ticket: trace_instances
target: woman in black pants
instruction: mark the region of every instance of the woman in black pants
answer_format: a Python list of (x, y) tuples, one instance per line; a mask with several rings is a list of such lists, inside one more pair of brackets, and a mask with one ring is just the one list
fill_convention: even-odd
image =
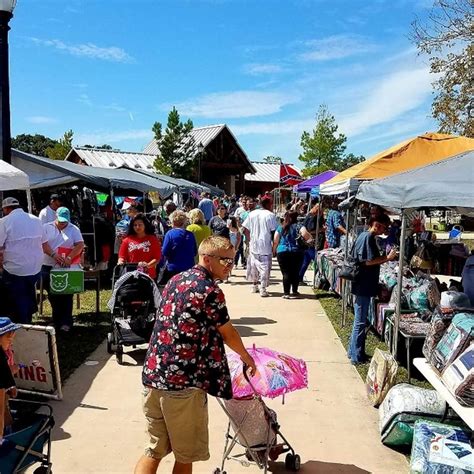
[(278, 227), (275, 233), (273, 245), (273, 252), (277, 257), (283, 277), (283, 287), (284, 293), (283, 298), (288, 299), (292, 299), (299, 296), (298, 290), (299, 280), (299, 271), (303, 262), (304, 252), (297, 244), (297, 237), (299, 233), (297, 222), (298, 212), (286, 212), (283, 224)]

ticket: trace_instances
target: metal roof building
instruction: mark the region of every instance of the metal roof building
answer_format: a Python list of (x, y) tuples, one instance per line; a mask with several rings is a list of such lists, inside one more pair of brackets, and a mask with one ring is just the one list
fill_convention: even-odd
[(127, 152), (116, 150), (110, 150), (79, 147), (75, 147), (67, 154), (66, 161), (70, 161), (77, 163), (85, 164), (89, 166), (105, 168), (118, 168), (124, 166), (131, 168), (141, 169), (148, 171), (154, 171), (153, 163), (157, 155), (143, 153)]
[[(220, 124), (218, 125), (214, 125), (202, 127), (193, 128), (190, 134), (190, 138), (194, 140), (194, 141), (197, 146), (200, 142), (205, 149), (226, 127), (230, 131), (225, 124)], [(159, 149), (155, 139), (153, 139), (145, 148), (143, 152), (145, 154), (150, 154), (155, 155), (159, 154)]]

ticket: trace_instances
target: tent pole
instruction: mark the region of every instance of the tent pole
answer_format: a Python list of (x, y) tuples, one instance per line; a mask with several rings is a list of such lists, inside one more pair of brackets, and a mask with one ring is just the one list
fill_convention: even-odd
[(318, 240), (320, 225), (320, 219), (322, 211), (322, 199), (321, 194), (319, 200), (319, 205), (316, 223), (316, 230), (314, 246), (315, 246), (315, 255), (313, 263), (313, 289), (317, 288), (316, 287), (315, 282), (316, 284), (316, 273), (317, 269), (316, 264), (317, 260), (318, 244)]
[(27, 202), (28, 212), (28, 213), (32, 214), (32, 199), (31, 190), (29, 187), (26, 191)]
[[(400, 242), (399, 267), (397, 283), (397, 291), (396, 306), (394, 322), (393, 326), (392, 343), (392, 353), (395, 358), (397, 358), (398, 340), (399, 324), (401, 312), (402, 293), (403, 273), (404, 257), (405, 249), (406, 227), (406, 215), (404, 210), (402, 208), (402, 214), (401, 216), (402, 220)], [(407, 361), (408, 365), (411, 361)]]
[[(347, 281), (343, 280), (342, 285), (342, 310), (341, 323), (341, 327), (345, 327), (347, 311), (347, 289), (348, 285)], [(347, 231), (345, 240), (344, 257), (345, 261), (347, 258), (348, 252), (349, 238), (348, 240), (349, 235), (348, 230), (349, 229), (350, 209), (348, 208), (346, 212), (346, 227)], [(350, 196), (350, 190), (347, 194), (347, 200)]]
[(110, 196), (111, 200), (112, 210), (113, 218), (112, 216), (113, 222), (114, 226), (115, 225), (117, 221), (116, 216), (116, 205), (115, 201), (114, 194), (113, 186), (111, 184), (110, 189)]

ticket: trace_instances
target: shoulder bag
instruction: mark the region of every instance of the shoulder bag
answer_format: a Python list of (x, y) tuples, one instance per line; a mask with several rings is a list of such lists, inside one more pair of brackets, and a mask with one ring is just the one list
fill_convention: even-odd
[(355, 241), (350, 252), (344, 260), (339, 276), (341, 278), (350, 281), (354, 281), (358, 276), (360, 272), (360, 263), (355, 255), (354, 257)]

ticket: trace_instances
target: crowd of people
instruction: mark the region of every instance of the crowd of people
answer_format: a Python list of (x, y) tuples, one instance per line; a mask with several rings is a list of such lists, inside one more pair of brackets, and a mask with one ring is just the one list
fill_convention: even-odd
[[(256, 365), (231, 322), (224, 294), (218, 283), (228, 282), (233, 268), (241, 265), (251, 290), (264, 298), (271, 296), (268, 290), (273, 260), (277, 260), (282, 275), (283, 299), (299, 298), (299, 286), (304, 280), (305, 272), (319, 249), (340, 247), (348, 229), (335, 200), (324, 216), (319, 203), (295, 199), (287, 205), (283, 215), (274, 214), (271, 196), (213, 198), (205, 192), (196, 206), (187, 205), (180, 210), (173, 201), (164, 202), (161, 213), (146, 213), (140, 202), (131, 202), (116, 226), (115, 251), (118, 265), (135, 265), (162, 287), (161, 299), (142, 372), (143, 405), (149, 441), (135, 468), (135, 474), (155, 473), (162, 459), (172, 451), (175, 457), (174, 474), (190, 473), (194, 462), (209, 459), (207, 395), (230, 399), (232, 395), (231, 379), (224, 348), (224, 343), (238, 354), (251, 375), (255, 374)], [(29, 324), (36, 309), (36, 287), (41, 277), (51, 303), (53, 323), (59, 331), (69, 332), (73, 326), (72, 295), (59, 295), (51, 291), (48, 278), (53, 270), (79, 267), (84, 249), (84, 241), (80, 229), (72, 223), (70, 211), (55, 193), (38, 218), (24, 211), (16, 198), (8, 197), (1, 202), (4, 216), (0, 221), (0, 240), (4, 312), (9, 317), (0, 316), (0, 438), (11, 430), (11, 418), (8, 411), (8, 397), (17, 395), (13, 375), (16, 369), (11, 347), (18, 323)], [(355, 315), (348, 355), (354, 365), (365, 362), (365, 340), (370, 298), (376, 294), (381, 264), (397, 257), (396, 243), (398, 226), (378, 207), (368, 207), (366, 227), (354, 241), (351, 252), (359, 266), (352, 288)], [(376, 239), (387, 234), (392, 247), (382, 247)]]

